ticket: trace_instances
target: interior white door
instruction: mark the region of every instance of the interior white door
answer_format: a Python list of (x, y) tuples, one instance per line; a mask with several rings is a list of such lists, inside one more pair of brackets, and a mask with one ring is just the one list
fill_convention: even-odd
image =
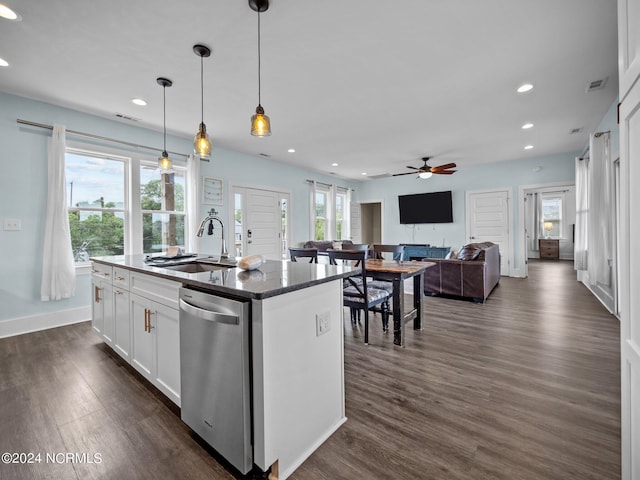
[(501, 260), (500, 274), (506, 276), (510, 275), (510, 267), (512, 254), (511, 250), (510, 205), (511, 192), (507, 190), (497, 191), (467, 192), (466, 219), (468, 243), (489, 241), (499, 245)]
[(619, 85), (621, 104), (619, 108), (620, 148), (620, 206), (619, 267), (620, 283), (619, 288), (621, 329), (620, 327), (621, 375), (622, 480), (640, 480), (640, 366), (640, 297), (637, 293), (640, 288), (640, 253), (637, 246), (640, 241), (640, 217), (630, 207), (640, 205), (640, 190), (636, 187), (640, 181), (640, 113), (640, 60), (640, 0), (618, 0), (619, 20)]
[(281, 232), (282, 228), (282, 214), (279, 201), (280, 197), (279, 192), (248, 188), (245, 191), (245, 209), (246, 223), (244, 227), (246, 242), (246, 255), (264, 255), (267, 259), (282, 260)]
[(350, 209), (350, 222), (351, 239), (353, 242), (358, 244), (361, 243), (362, 234), (361, 233), (361, 208), (359, 203), (355, 202), (351, 202)]

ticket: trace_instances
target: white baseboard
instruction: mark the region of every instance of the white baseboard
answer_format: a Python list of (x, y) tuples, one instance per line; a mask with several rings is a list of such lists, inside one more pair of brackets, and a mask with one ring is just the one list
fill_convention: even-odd
[(91, 320), (91, 306), (43, 314), (0, 321), (0, 338), (10, 337), (27, 333), (44, 330), (86, 321)]

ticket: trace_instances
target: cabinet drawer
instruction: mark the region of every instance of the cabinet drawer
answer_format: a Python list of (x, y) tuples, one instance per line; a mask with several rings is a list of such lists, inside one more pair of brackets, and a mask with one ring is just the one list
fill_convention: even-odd
[(125, 290), (129, 290), (129, 281), (130, 271), (119, 267), (113, 267), (113, 285)]
[(92, 267), (92, 275), (97, 278), (108, 280), (110, 282), (112, 278), (113, 271), (112, 266), (93, 262)]
[(181, 283), (150, 275), (131, 271), (130, 274), (130, 291), (146, 298), (173, 308), (178, 309), (179, 291)]

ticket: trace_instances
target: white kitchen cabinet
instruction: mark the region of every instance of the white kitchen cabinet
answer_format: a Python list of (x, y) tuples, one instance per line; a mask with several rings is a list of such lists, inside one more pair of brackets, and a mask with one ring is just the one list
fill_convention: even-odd
[(130, 293), (130, 308), (132, 325), (131, 364), (137, 370), (173, 401), (180, 406), (180, 367), (179, 334), (179, 310), (165, 304), (177, 304), (178, 292), (180, 284), (150, 276), (136, 273), (131, 273), (131, 286), (136, 285), (136, 291), (142, 291), (149, 292), (153, 286), (158, 287), (160, 291), (171, 292), (175, 290), (175, 303), (173, 295), (162, 297), (163, 303), (158, 301), (158, 295), (154, 293), (152, 298), (135, 293), (133, 287)]
[(112, 283), (113, 287), (113, 317), (114, 327), (112, 347), (121, 357), (130, 362), (131, 327), (129, 307), (129, 270), (118, 267), (113, 267)]
[(129, 292), (113, 285), (113, 311), (114, 325), (115, 329), (112, 348), (125, 360), (130, 361), (131, 339), (131, 332), (130, 298)]
[(92, 271), (92, 327), (97, 334), (105, 340), (105, 342), (111, 345), (113, 336), (113, 315), (112, 292), (112, 267), (100, 264), (94, 264)]

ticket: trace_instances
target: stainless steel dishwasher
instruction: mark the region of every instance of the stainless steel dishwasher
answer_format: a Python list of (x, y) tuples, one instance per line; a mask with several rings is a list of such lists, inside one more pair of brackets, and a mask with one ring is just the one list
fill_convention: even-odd
[(220, 297), (183, 287), (180, 293), (181, 418), (194, 431), (244, 475), (252, 468), (253, 461), (251, 439), (249, 327), (249, 303)]

